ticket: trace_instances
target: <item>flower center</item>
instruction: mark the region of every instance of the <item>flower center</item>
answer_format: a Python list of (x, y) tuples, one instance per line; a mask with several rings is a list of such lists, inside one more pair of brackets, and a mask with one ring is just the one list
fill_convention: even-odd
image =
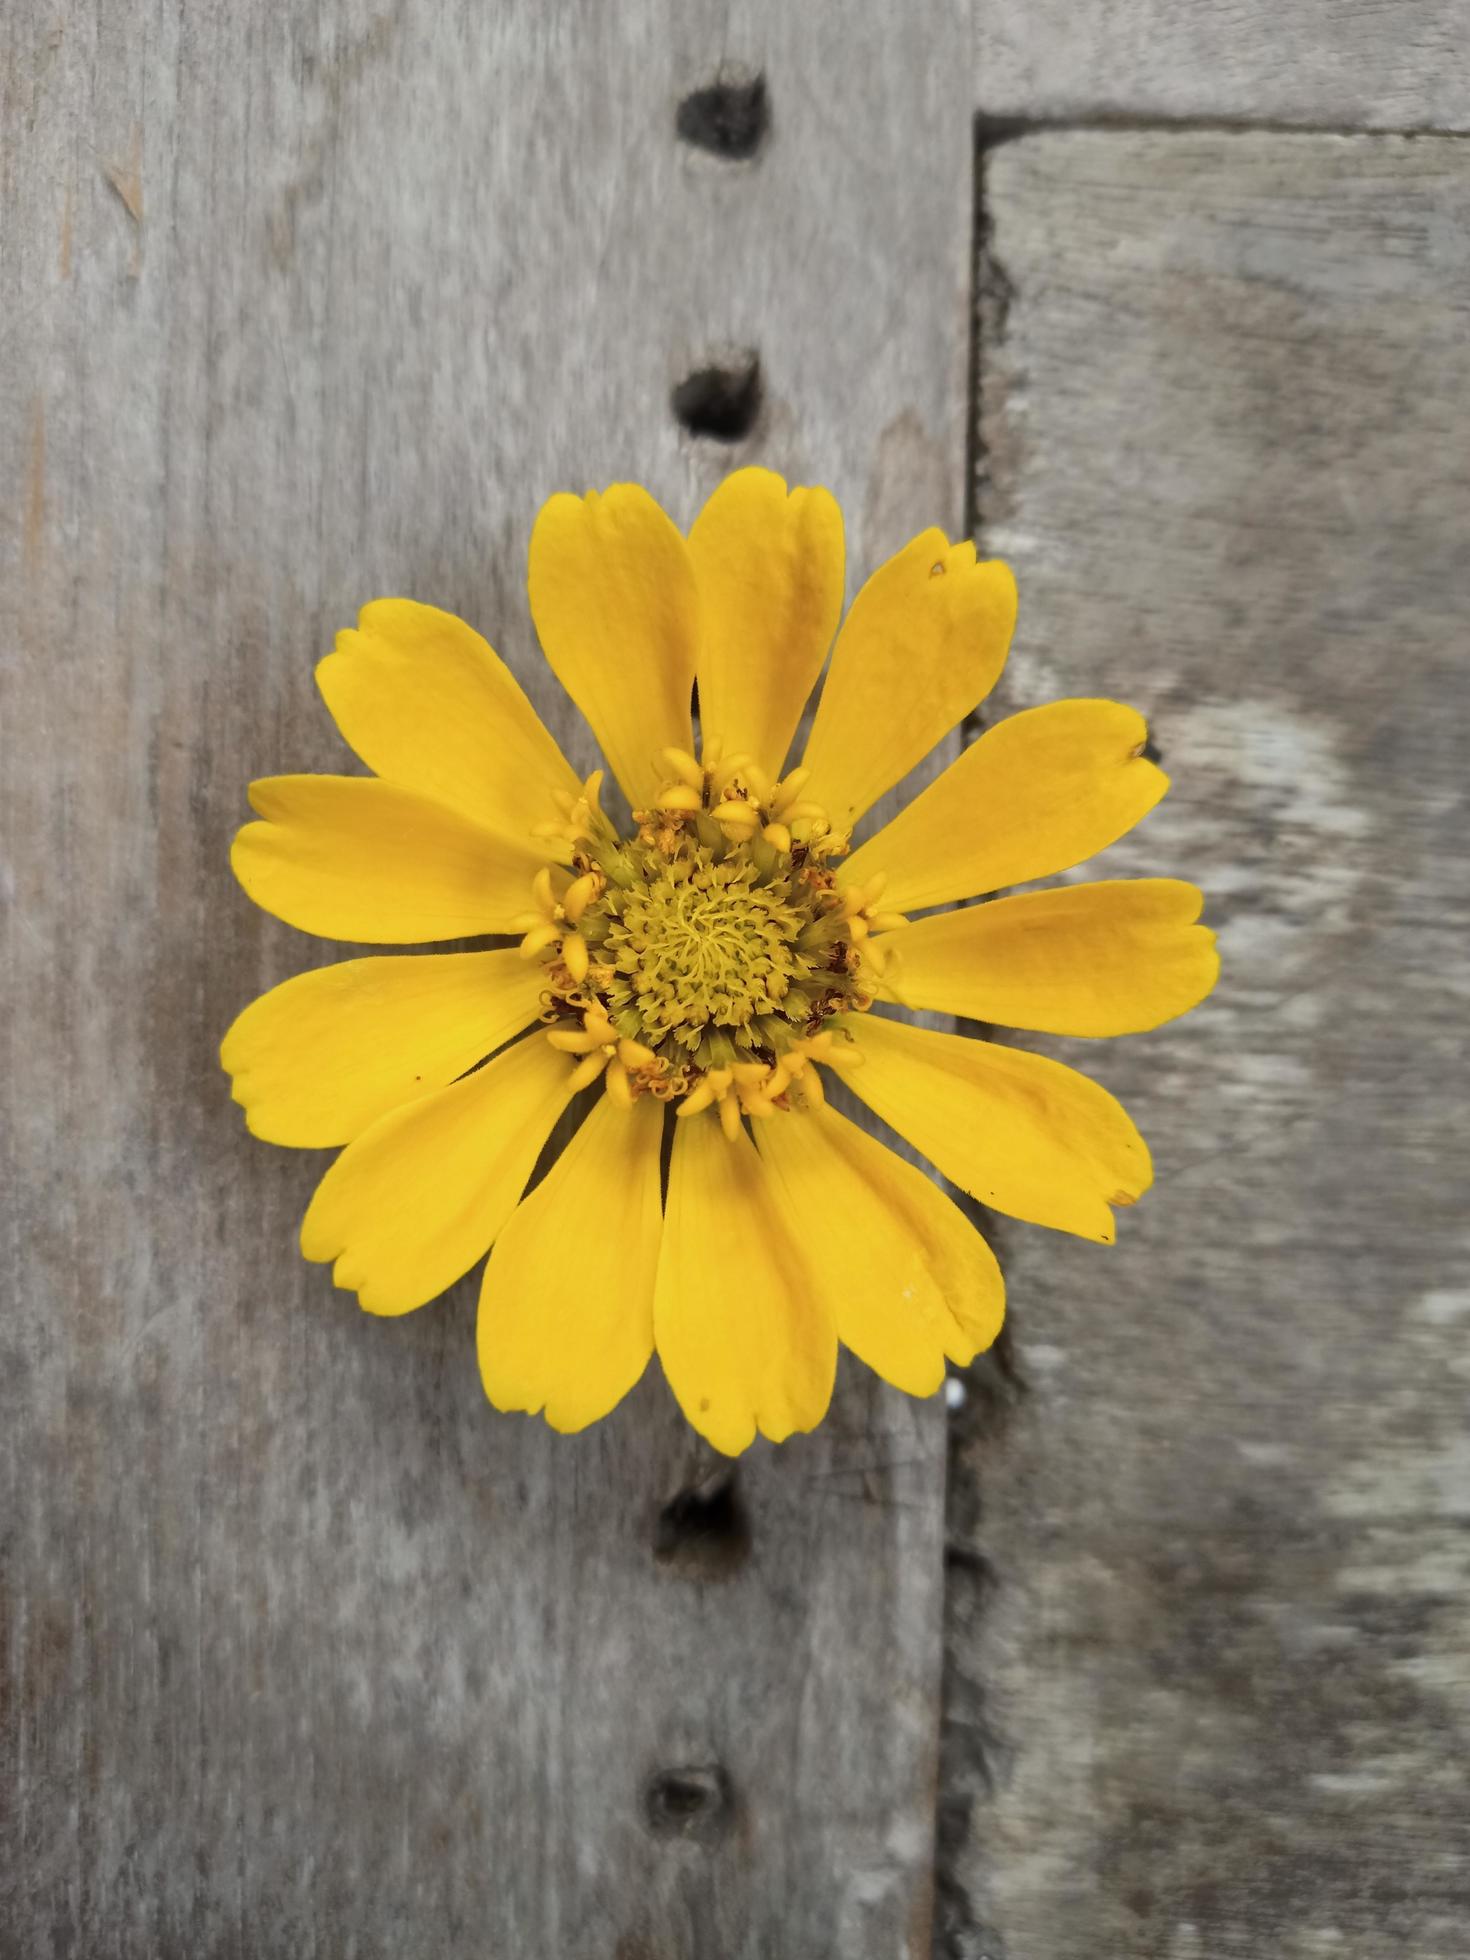
[(656, 844), (635, 843), (624, 850), (630, 881), (610, 883), (580, 921), (595, 970), (588, 977), (620, 1033), (653, 1049), (674, 1066), (714, 1067), (786, 1050), (813, 1020), (834, 1011), (854, 990), (844, 970), (831, 970), (838, 935), (832, 924), (830, 876), (796, 864), (792, 855), (763, 844), (702, 843), (696, 832), (682, 834), (671, 856)]
[(717, 1104), (729, 1134), (745, 1115), (767, 1115), (822, 1100), (814, 1062), (857, 1059), (823, 1024), (834, 1015), (871, 1006), (872, 976), (882, 962), (867, 938), (872, 926), (901, 923), (895, 916), (872, 913), (877, 889), (839, 891), (828, 861), (847, 849), (817, 806), (800, 800), (801, 773), (773, 786), (742, 757), (722, 765), (708, 748), (702, 764), (679, 751), (666, 752), (674, 775), (654, 808), (635, 813), (636, 836), (621, 838), (599, 809), (597, 777), (565, 808), (563, 824), (543, 828), (570, 863), (559, 875), (549, 866), (534, 881), (535, 910), (524, 915), (523, 955), (544, 961), (543, 1016), (551, 1043), (580, 1058), (578, 1077), (588, 1083), (606, 1068), (608, 1092), (627, 1102), (644, 1093), (680, 1101), (681, 1116)]

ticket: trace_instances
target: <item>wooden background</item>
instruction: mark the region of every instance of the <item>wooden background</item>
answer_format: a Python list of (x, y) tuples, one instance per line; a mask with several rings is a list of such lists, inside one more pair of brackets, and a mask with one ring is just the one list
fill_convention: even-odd
[[(520, 1960), (1109, 1960), (1458, 1960), (1470, 1907), (1463, 1766), (1469, 1725), (1464, 821), (1470, 553), (1470, 73), (1461, 0), (1252, 0), (1225, 13), (1144, 0), (865, 3), (324, 0), (319, 6), (11, 3), (0, 17), (0, 574), (5, 1029), (0, 1952), (27, 1960), (324, 1956)], [(529, 523), (550, 490), (640, 477), (685, 521), (726, 469), (750, 459), (832, 486), (846, 507), (854, 575), (926, 522), (974, 523), (1020, 575), (1023, 619), (1000, 710), (1071, 692), (1116, 694), (1150, 713), (1175, 795), (1108, 866), (1197, 876), (1221, 928), (1226, 978), (1198, 1017), (1082, 1059), (1127, 1096), (1156, 1148), (1160, 1183), (1109, 1253), (1007, 1228), (1012, 1332), (948, 1417), (846, 1370), (829, 1427), (721, 1475), (652, 1378), (610, 1422), (571, 1442), (487, 1411), (474, 1370), (469, 1289), (400, 1323), (369, 1323), (293, 1250), (316, 1165), (247, 1138), (214, 1060), (219, 1032), (254, 992), (330, 952), (253, 913), (224, 869), (250, 775), (340, 763), (310, 665), (366, 596), (406, 590), (481, 624), (569, 740), (567, 712), (537, 668), (522, 586)], [(769, 122), (736, 157), (697, 92), (761, 77)]]

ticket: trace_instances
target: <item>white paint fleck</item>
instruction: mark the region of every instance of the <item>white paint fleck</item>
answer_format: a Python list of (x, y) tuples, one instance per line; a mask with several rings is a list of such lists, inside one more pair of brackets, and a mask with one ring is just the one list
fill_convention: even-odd
[(931, 1834), (925, 1821), (915, 1814), (896, 1812), (884, 1834), (884, 1850), (901, 1869), (918, 1869), (931, 1854)]
[(1412, 1310), (1414, 1317), (1434, 1326), (1452, 1325), (1470, 1312), (1470, 1289), (1460, 1288), (1434, 1289), (1421, 1296)]
[(1248, 1462), (1260, 1466), (1275, 1467), (1290, 1463), (1293, 1452), (1288, 1444), (1277, 1442), (1256, 1442), (1238, 1441), (1236, 1445), (1239, 1454)]
[(1350, 1796), (1369, 1796), (1380, 1795), (1395, 1788), (1394, 1779), (1367, 1771), (1354, 1771), (1339, 1773), (1320, 1773), (1310, 1776), (1308, 1780), (1312, 1787), (1326, 1794)]
[(1067, 1359), (1066, 1350), (1053, 1344), (1037, 1342), (1033, 1343), (1017, 1343), (1023, 1365), (1031, 1371), (1038, 1373), (1048, 1373), (1065, 1366)]

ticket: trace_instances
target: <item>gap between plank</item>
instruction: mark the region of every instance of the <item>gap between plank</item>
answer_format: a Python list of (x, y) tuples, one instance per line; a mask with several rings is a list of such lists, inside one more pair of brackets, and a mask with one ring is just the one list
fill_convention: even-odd
[(978, 151), (985, 152), (1026, 137), (1059, 133), (1124, 133), (1157, 132), (1251, 136), (1350, 137), (1397, 140), (1443, 138), (1463, 140), (1470, 137), (1470, 129), (1427, 124), (1388, 128), (1350, 124), (1298, 122), (1281, 119), (1259, 119), (1117, 111), (1097, 111), (1075, 115), (1008, 116), (977, 111), (974, 122)]

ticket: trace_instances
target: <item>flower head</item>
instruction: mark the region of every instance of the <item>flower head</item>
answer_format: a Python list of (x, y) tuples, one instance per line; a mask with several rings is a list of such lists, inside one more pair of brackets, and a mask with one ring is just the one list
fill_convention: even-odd
[[(231, 862), (257, 903), (308, 933), (391, 944), (503, 935), (497, 949), (351, 960), (294, 977), (244, 1009), (222, 1050), (252, 1132), (286, 1146), (343, 1146), (306, 1211), (301, 1246), (374, 1314), (402, 1314), (433, 1299), (489, 1252), (479, 1307), (478, 1357), (490, 1401), (574, 1430), (609, 1412), (656, 1352), (688, 1420), (724, 1452), (816, 1426), (829, 1402), (839, 1341), (899, 1388), (923, 1396), (996, 1336), (1004, 1289), (991, 1249), (941, 1187), (828, 1104), (825, 1081), (836, 1074), (955, 1185), (997, 1211), (1102, 1241), (1152, 1177), (1146, 1147), (1120, 1104), (1083, 1074), (1034, 1053), (913, 1026), (902, 1010), (929, 1010), (1041, 1032), (1102, 1036), (1147, 1029), (1198, 1003), (1218, 971), (1197, 890), (1168, 879), (1075, 884), (964, 904), (1078, 865), (1131, 828), (1165, 793), (1138, 714), (1111, 701), (1066, 700), (1000, 721), (855, 851), (853, 828), (994, 685), (1016, 618), (1011, 573), (931, 529), (873, 572), (840, 625), (844, 534), (834, 500), (751, 468), (722, 483), (686, 537), (639, 487), (551, 499), (530, 541), (529, 601), (547, 661), (589, 721), (629, 810), (623, 821), (605, 810), (603, 772), (579, 781), (507, 668), (472, 628), (435, 608), (396, 599), (371, 603), (316, 670), (330, 713), (371, 776), (288, 776), (257, 782)], [(529, 1193), (531, 1173), (572, 1098), (598, 1085), (579, 1127)], [(799, 762), (787, 760), (830, 646), (831, 664)]]

